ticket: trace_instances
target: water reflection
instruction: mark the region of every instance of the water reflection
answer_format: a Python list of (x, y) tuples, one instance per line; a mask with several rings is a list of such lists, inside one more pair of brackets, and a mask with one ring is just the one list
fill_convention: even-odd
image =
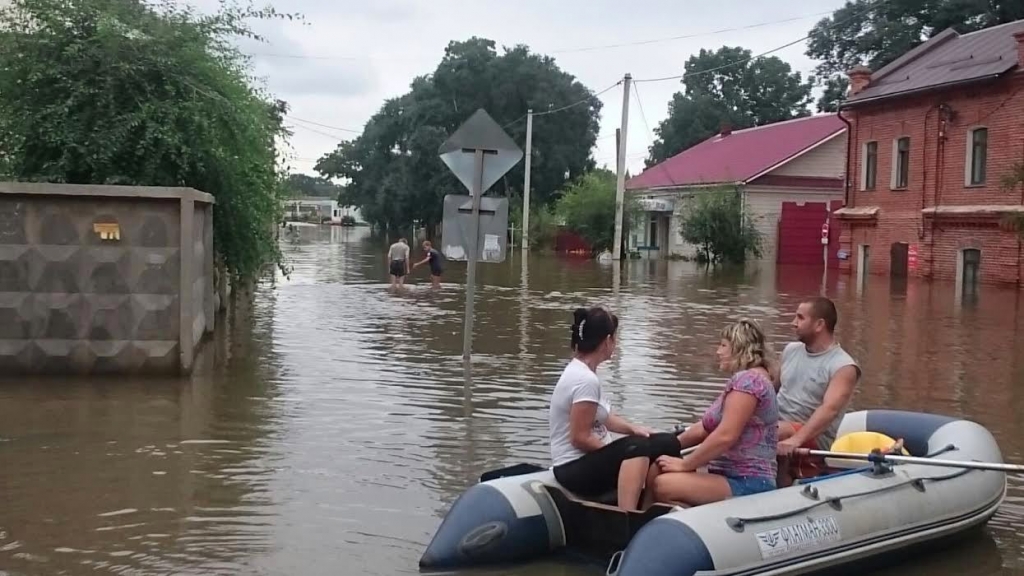
[[(228, 314), (225, 326), (197, 359), (200, 365), (212, 366), (215, 355), (223, 358), (220, 367), (192, 380), (36, 380), (0, 383), (0, 481), (5, 503), (0, 513), (0, 567), (15, 574), (43, 574), (136, 571), (167, 572), (184, 565), (209, 574), (240, 564), (270, 546), (269, 516), (275, 504), (266, 489), (270, 469), (264, 459), (272, 445), (270, 423), (276, 418), (266, 401), (269, 383), (275, 381), (273, 353), (262, 346), (273, 338), (268, 321), (257, 321), (255, 316)], [(268, 299), (254, 312), (265, 319), (273, 314), (273, 299)], [(254, 353), (267, 360), (258, 367), (243, 358)], [(230, 373), (232, 386), (211, 385)]]
[[(417, 270), (402, 293), (388, 292), (383, 243), (364, 228), (304, 227), (281, 237), (293, 273), (258, 287), (254, 306), (235, 309), (198, 360), (197, 375), (189, 381), (0, 383), (0, 483), (13, 505), (0, 507), (0, 570), (18, 574), (133, 570), (138, 573), (416, 574), (416, 562), (446, 508), (484, 471), (521, 461), (547, 463), (547, 395), (567, 359), (572, 308), (605, 302), (621, 317), (618, 354), (600, 370), (615, 407), (634, 419), (664, 429), (696, 418), (722, 386), (712, 357), (720, 327), (742, 315), (760, 319), (777, 350), (791, 338), (790, 321), (799, 299), (822, 292), (822, 269), (758, 267), (711, 272), (686, 262), (632, 261), (616, 264), (509, 252), (509, 262), (479, 267), (473, 362), (468, 372), (461, 359), (464, 265), (448, 261), (441, 291), (432, 290), (425, 269)], [(963, 415), (990, 427), (1010, 461), (1021, 462), (1024, 370), (1020, 295), (984, 288), (972, 307), (957, 306), (953, 287), (905, 281), (895, 290), (888, 278), (866, 277), (862, 284), (830, 271), (823, 288), (840, 306), (839, 338), (866, 370), (855, 406), (920, 409)], [(1024, 483), (1014, 476), (1006, 502), (980, 540), (899, 566), (899, 574), (1023, 573)], [(526, 567), (468, 574), (600, 575), (602, 568), (547, 562)], [(979, 558), (968, 569), (961, 555)]]

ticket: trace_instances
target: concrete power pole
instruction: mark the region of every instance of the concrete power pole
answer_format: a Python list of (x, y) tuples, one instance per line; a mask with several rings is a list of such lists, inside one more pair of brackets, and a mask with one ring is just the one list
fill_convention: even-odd
[(621, 258), (621, 250), (623, 219), (623, 210), (625, 186), (625, 170), (627, 133), (630, 93), (632, 79), (631, 74), (627, 73), (624, 78), (624, 96), (622, 110), (620, 141), (617, 152), (616, 212), (613, 245), (613, 260), (618, 262)]
[(521, 247), (524, 254), (529, 251), (529, 231), (530, 199), (531, 191), (530, 189), (532, 145), (533, 110), (529, 109), (527, 115), (527, 122), (525, 152), (524, 198), (523, 203), (522, 240)]

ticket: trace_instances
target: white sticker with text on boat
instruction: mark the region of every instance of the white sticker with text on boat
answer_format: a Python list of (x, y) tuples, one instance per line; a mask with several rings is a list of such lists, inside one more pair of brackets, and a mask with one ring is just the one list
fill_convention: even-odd
[(809, 518), (805, 521), (757, 533), (756, 537), (762, 558), (767, 559), (800, 551), (819, 547), (826, 543), (839, 541), (841, 537), (839, 524), (833, 515), (821, 518)]

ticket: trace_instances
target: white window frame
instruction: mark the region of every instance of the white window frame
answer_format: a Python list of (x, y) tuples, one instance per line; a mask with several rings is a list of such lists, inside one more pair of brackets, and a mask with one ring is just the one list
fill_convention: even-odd
[[(910, 136), (902, 135), (893, 139), (892, 146), (891, 178), (890, 185), (890, 190), (905, 190), (909, 188), (910, 182), (910, 172), (909, 167), (912, 148), (912, 141)], [(904, 139), (908, 141), (907, 158), (907, 182), (902, 186), (898, 186), (899, 167), (899, 142)]]
[[(877, 189), (878, 179), (878, 142), (875, 140), (865, 141), (861, 149), (860, 174), (860, 191), (869, 191)], [(866, 184), (868, 172), (868, 146), (873, 143), (875, 146), (874, 186), (868, 188)]]
[[(988, 156), (989, 144), (988, 137), (990, 133), (987, 126), (978, 125), (968, 128), (966, 135), (964, 181), (965, 187), (985, 187), (988, 183)], [(986, 130), (985, 157), (985, 162), (983, 166), (984, 172), (984, 177), (981, 182), (972, 182), (974, 159), (974, 135), (980, 130)]]

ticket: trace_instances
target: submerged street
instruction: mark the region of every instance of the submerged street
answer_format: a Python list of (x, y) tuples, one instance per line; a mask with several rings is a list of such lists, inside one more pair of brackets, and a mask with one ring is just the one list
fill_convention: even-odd
[[(709, 273), (689, 262), (627, 261), (620, 282), (613, 282), (611, 264), (538, 255), (478, 267), (473, 376), (468, 382), (462, 368), (463, 264), (448, 262), (441, 291), (432, 291), (425, 268), (415, 271), (404, 293), (388, 293), (383, 241), (371, 238), (366, 228), (300, 227), (293, 238), (282, 233), (282, 247), (294, 273), (259, 286), (252, 309), (234, 310), (204, 350), (192, 380), (111, 379), (10, 381), (0, 386), (0, 575), (124, 573), (137, 574), (417, 574), (417, 561), (452, 501), (484, 471), (520, 462), (547, 462), (547, 397), (567, 359), (572, 308), (605, 303), (621, 317), (617, 354), (601, 373), (615, 407), (633, 420), (663, 430), (696, 419), (724, 383), (713, 358), (719, 330), (727, 321), (744, 315), (761, 321), (778, 351), (791, 338), (790, 320), (800, 298), (820, 292), (821, 270), (763, 268), (742, 273)], [(870, 278), (860, 291), (852, 278), (830, 272), (826, 292), (839, 306), (838, 340), (862, 365), (864, 376), (853, 408), (890, 408), (937, 412), (976, 420), (995, 434), (1007, 462), (1024, 464), (1024, 294), (983, 287), (975, 303), (956, 305), (952, 284), (891, 284), (887, 277)], [(1024, 574), (1024, 478), (1010, 474), (1007, 500), (980, 537), (873, 573), (898, 575)], [(604, 568), (550, 561), (509, 570), (473, 571), (468, 574), (575, 576), (604, 574)]]

